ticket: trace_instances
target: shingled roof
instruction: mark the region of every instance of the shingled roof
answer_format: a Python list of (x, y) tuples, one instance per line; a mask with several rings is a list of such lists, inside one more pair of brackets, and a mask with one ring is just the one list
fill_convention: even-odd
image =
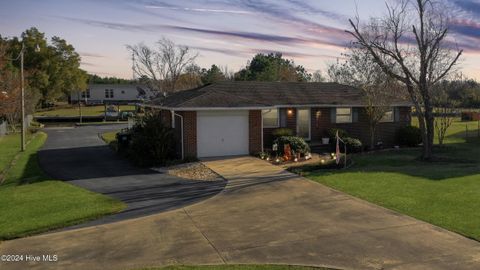
[[(356, 88), (335, 83), (311, 83), (289, 82), (262, 82), (240, 81), (226, 81), (207, 85), (199, 88), (178, 92), (165, 97), (159, 98), (154, 100), (149, 104), (162, 107), (176, 109), (209, 108), (240, 108), (265, 107), (296, 106), (309, 105), (326, 106), (330, 105), (335, 106), (361, 106), (365, 105), (364, 99), (360, 90)], [(403, 105), (408, 106), (408, 103), (403, 100), (391, 100), (396, 105)]]

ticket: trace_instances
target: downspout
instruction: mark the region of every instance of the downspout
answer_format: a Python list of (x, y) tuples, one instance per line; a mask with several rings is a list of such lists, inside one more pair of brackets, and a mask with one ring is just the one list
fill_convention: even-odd
[(263, 154), (264, 150), (264, 136), (263, 121), (263, 112), (261, 111), (260, 110), (261, 114), (261, 151)]
[(172, 128), (175, 128), (175, 116), (176, 116), (180, 117), (181, 121), (181, 125), (180, 130), (181, 134), (181, 159), (184, 160), (184, 139), (183, 122), (183, 116), (179, 114), (175, 113), (176, 112), (172, 110), (171, 112), (172, 116)]

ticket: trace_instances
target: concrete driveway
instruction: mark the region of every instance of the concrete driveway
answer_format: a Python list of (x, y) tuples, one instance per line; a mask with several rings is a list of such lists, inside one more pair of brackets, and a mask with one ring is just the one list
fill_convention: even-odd
[(100, 224), (117, 221), (149, 215), (191, 204), (210, 197), (221, 191), (225, 185), (225, 181), (211, 182), (193, 181), (159, 173), (149, 169), (140, 169), (132, 165), (126, 160), (120, 157), (109, 148), (100, 138), (100, 134), (110, 131), (116, 131), (126, 127), (126, 125), (102, 125), (97, 126), (85, 126), (73, 128), (48, 128), (44, 130), (48, 135), (47, 140), (39, 154), (39, 162), (42, 168), (52, 177), (92, 191), (114, 197), (126, 203), (128, 207), (123, 212), (86, 223), (71, 228), (75, 228)]
[(0, 254), (58, 254), (58, 262), (0, 263), (0, 269), (112, 269), (127, 269), (174, 264), (232, 264), (255, 263), (315, 265), (346, 269), (480, 269), (480, 243), (434, 226), (363, 201), (289, 173), (258, 159), (244, 157), (231, 159), (206, 161), (207, 165), (230, 181), (225, 190), (210, 199), (172, 211), (146, 217), (97, 226), (4, 242), (0, 247)]

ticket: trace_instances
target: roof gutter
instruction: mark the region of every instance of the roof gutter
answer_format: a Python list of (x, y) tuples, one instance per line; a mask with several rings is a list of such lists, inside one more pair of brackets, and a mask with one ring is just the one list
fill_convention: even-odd
[[(354, 107), (367, 107), (366, 105), (356, 104), (317, 104), (295, 105), (282, 105), (250, 107), (171, 107), (158, 105), (142, 104), (138, 104), (140, 106), (157, 109), (167, 110), (172, 111), (172, 110), (179, 111), (201, 111), (224, 110), (226, 111), (231, 110), (262, 110), (280, 108), (321, 108)], [(389, 106), (394, 107), (401, 107), (412, 106), (412, 104), (398, 103), (394, 103)]]

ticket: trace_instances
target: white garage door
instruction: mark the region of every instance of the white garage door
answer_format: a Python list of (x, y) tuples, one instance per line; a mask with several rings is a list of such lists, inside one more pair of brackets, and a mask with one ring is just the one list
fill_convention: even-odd
[(248, 111), (199, 111), (197, 114), (197, 153), (198, 157), (213, 157), (222, 156), (245, 155), (249, 154), (248, 147), (249, 128), (248, 115)]

